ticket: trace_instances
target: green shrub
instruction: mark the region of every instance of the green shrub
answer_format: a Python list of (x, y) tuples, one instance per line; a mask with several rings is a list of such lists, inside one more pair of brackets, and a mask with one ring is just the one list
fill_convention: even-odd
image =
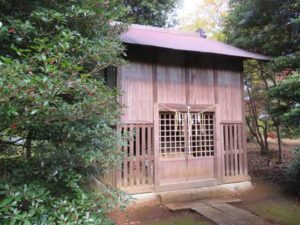
[(88, 188), (87, 182), (91, 175), (104, 171), (108, 167), (114, 165), (122, 157), (121, 150), (122, 138), (114, 127), (118, 124), (121, 111), (121, 107), (117, 100), (119, 94), (117, 90), (107, 87), (104, 82), (103, 73), (106, 67), (121, 65), (124, 61), (122, 55), (124, 49), (119, 39), (119, 34), (125, 28), (121, 23), (112, 26), (111, 22), (127, 12), (125, 6), (117, 1), (87, 0), (62, 1), (58, 0), (29, 0), (25, 3), (15, 0), (0, 0), (0, 168), (0, 180), (3, 184), (0, 189), (0, 224), (105, 224), (109, 223), (105, 216), (106, 209), (118, 198), (118, 193), (99, 194), (95, 197)]
[(13, 186), (6, 184), (2, 184), (0, 187), (0, 196), (1, 200), (0, 205), (0, 220), (1, 224), (27, 224), (38, 223), (42, 224), (43, 216), (47, 214), (47, 210), (45, 206), (47, 201), (51, 198), (49, 192), (45, 188), (40, 186), (36, 184), (25, 185), (19, 186)]
[(300, 196), (300, 148), (296, 148), (295, 151), (295, 158), (290, 162), (288, 166), (285, 170), (285, 181), (286, 179), (285, 186), (287, 191), (295, 195), (296, 195)]
[[(88, 178), (79, 173), (71, 168), (59, 167), (60, 159), (45, 167), (48, 163), (45, 157), (41, 167), (41, 158), (35, 156), (28, 162), (22, 157), (6, 160), (6, 177), (0, 181), (0, 225), (7, 225), (31, 224), (42, 225), (54, 224), (103, 225), (113, 224), (105, 215), (107, 211), (126, 204), (126, 196), (121, 192), (117, 190), (109, 189), (102, 190), (97, 193), (90, 188)], [(0, 163), (4, 161), (0, 159)]]
[(93, 195), (92, 192), (85, 191), (79, 188), (73, 194), (67, 193), (64, 195), (57, 196), (49, 191), (45, 186), (37, 183), (33, 183), (18, 185), (11, 185), (7, 184), (0, 184), (0, 225), (35, 224), (39, 225), (46, 224), (71, 224), (104, 225), (113, 224), (110, 220), (106, 218), (105, 213), (110, 207), (114, 201), (110, 198), (101, 194)]

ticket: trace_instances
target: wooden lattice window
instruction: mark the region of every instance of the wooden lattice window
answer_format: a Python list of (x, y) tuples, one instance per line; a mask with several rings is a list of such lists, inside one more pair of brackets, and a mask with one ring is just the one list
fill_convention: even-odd
[(186, 146), (185, 139), (185, 130), (184, 125), (180, 125), (176, 124), (175, 117), (175, 113), (160, 113), (160, 138), (159, 136), (160, 144), (160, 154), (162, 157), (166, 157), (177, 158), (185, 157)]
[(193, 157), (197, 157), (214, 156), (214, 113), (180, 113), (179, 116), (172, 112), (161, 112), (160, 115), (160, 153), (161, 157), (174, 158)]

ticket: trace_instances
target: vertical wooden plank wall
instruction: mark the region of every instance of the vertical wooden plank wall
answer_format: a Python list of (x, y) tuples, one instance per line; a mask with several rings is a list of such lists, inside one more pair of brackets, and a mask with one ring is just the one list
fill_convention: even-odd
[[(218, 74), (217, 78), (218, 100), (218, 109), (220, 128), (220, 149), (222, 152), (222, 168), (223, 182), (226, 183), (242, 181), (249, 179), (247, 176), (247, 162), (245, 133), (244, 129), (246, 125), (244, 120), (245, 114), (243, 107), (244, 103), (243, 98), (243, 77), (239, 69), (231, 70), (221, 68), (216, 71)], [(227, 58), (226, 62), (230, 62)]]
[(123, 110), (123, 115), (121, 119), (122, 121), (127, 123), (134, 122), (134, 123), (139, 122), (153, 122), (153, 83), (152, 68), (152, 64), (148, 63), (138, 62), (129, 62), (128, 64), (120, 68), (122, 74), (120, 87), (123, 94), (121, 98), (121, 103), (125, 106)]
[(240, 72), (236, 71), (224, 70), (217, 70), (218, 76), (217, 80), (218, 92), (219, 115), (221, 121), (239, 121), (239, 122), (243, 120), (242, 107), (242, 97), (240, 91), (241, 89)]
[(185, 66), (184, 64), (185, 60), (183, 52), (178, 52), (172, 55), (170, 51), (162, 51), (158, 53), (157, 62), (157, 94), (158, 100), (157, 98), (157, 103), (169, 103), (186, 104), (186, 96), (185, 75)]
[(188, 71), (187, 75), (189, 80), (189, 104), (210, 104), (212, 105), (216, 103), (215, 97), (215, 93), (214, 89), (215, 89), (213, 61), (213, 57), (210, 55), (205, 56), (197, 54), (193, 54), (188, 58), (186, 67)]
[[(238, 61), (232, 61), (226, 57), (217, 57), (207, 54), (183, 53), (185, 52), (166, 50), (159, 50), (143, 51), (141, 47), (139, 51), (135, 50), (138, 57), (133, 57), (128, 64), (119, 68), (119, 77), (117, 82), (123, 93), (120, 101), (125, 107), (123, 112), (122, 121), (125, 127), (126, 123), (129, 130), (134, 129), (129, 126), (147, 124), (152, 124), (153, 128), (153, 145), (155, 182), (155, 186), (159, 186), (159, 141), (158, 137), (159, 111), (159, 104), (165, 103), (182, 104), (195, 104), (216, 105), (216, 128), (216, 138), (215, 147), (216, 151), (215, 166), (216, 177), (221, 183), (226, 180), (225, 161), (227, 156), (224, 151), (226, 143), (224, 143), (224, 127), (227, 124), (233, 124), (234, 129), (243, 123), (243, 115), (241, 90), (242, 80), (240, 73), (240, 69), (234, 68), (230, 68), (230, 64)], [(244, 137), (233, 137), (234, 146), (245, 146)], [(127, 160), (123, 169), (123, 173), (129, 175), (134, 173)], [(132, 185), (130, 179), (124, 179), (122, 185), (128, 186)], [(145, 173), (146, 168), (142, 166), (141, 169), (136, 176), (140, 176)], [(135, 148), (141, 149), (145, 149), (145, 143), (141, 142), (139, 147), (134, 144)], [(241, 166), (238, 161), (234, 161), (235, 169)], [(133, 149), (130, 141), (127, 151)], [(246, 174), (246, 164), (244, 163), (243, 168)], [(233, 134), (241, 135), (237, 131)], [(144, 135), (142, 132), (136, 135)], [(231, 136), (227, 133), (227, 138)], [(146, 57), (149, 52), (149, 58)], [(243, 140), (243, 144), (239, 143)], [(145, 181), (141, 181), (141, 185)]]

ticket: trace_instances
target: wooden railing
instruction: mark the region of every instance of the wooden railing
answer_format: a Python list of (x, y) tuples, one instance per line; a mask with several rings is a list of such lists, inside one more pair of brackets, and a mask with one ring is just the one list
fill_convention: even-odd
[(142, 192), (153, 191), (154, 187), (154, 173), (153, 140), (153, 124), (124, 124), (119, 126), (121, 133), (129, 137), (127, 145), (122, 148), (125, 154), (124, 162), (122, 163), (121, 168), (116, 171), (116, 187), (120, 188), (129, 192), (136, 192), (134, 193)]
[(247, 176), (247, 162), (245, 145), (244, 140), (244, 130), (242, 122), (231, 122), (229, 123), (221, 123), (221, 127), (223, 158), (223, 175), (225, 182), (227, 178), (227, 180), (232, 181), (232, 178), (239, 178)]

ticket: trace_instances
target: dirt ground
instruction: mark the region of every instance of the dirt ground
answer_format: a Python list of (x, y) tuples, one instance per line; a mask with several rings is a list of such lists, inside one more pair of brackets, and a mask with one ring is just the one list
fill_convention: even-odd
[(239, 196), (242, 201), (241, 203), (233, 204), (236, 206), (247, 210), (255, 214), (264, 218), (268, 221), (278, 224), (285, 225), (300, 225), (300, 203), (299, 199), (290, 196), (283, 192), (280, 186), (273, 182), (269, 182), (265, 180), (261, 179), (257, 179), (252, 182), (254, 187), (253, 189)]
[(269, 145), (270, 149), (270, 154), (266, 155), (262, 155), (257, 144), (255, 143), (247, 143), (248, 157), (248, 164), (249, 174), (254, 182), (257, 180), (263, 180), (270, 181), (274, 183), (280, 183), (283, 175), (283, 170), (287, 165), (289, 161), (293, 158), (293, 153), (292, 149), (300, 146), (300, 139), (293, 140), (289, 139), (283, 139), (283, 147), (282, 151), (283, 159), (283, 164), (277, 164), (278, 154), (276, 140), (271, 140)]
[(288, 195), (283, 189), (283, 178), (284, 174), (283, 171), (289, 162), (293, 157), (293, 148), (300, 147), (300, 139), (295, 140), (287, 139), (283, 139), (283, 164), (277, 164), (278, 152), (276, 142), (275, 140), (270, 142), (270, 155), (261, 155), (258, 146), (254, 143), (248, 143), (247, 150), (248, 148), (248, 162), (249, 174), (251, 177), (252, 183), (254, 188), (250, 191), (238, 197), (243, 201), (235, 206), (237, 206), (248, 210), (270, 221), (283, 225), (300, 225), (300, 199)]
[[(182, 210), (173, 212), (165, 207), (157, 200), (155, 200), (145, 203), (141, 203), (137, 205), (131, 205), (128, 209), (124, 210), (117, 211), (110, 214), (111, 218), (115, 221), (117, 225), (150, 225), (155, 224), (161, 221), (166, 221), (166, 224), (178, 224), (176, 223), (172, 223), (171, 220), (174, 221), (184, 218), (188, 218), (190, 220), (195, 222), (190, 225), (202, 222), (206, 225), (213, 225), (214, 223), (203, 217), (198, 214), (188, 210)], [(164, 223), (159, 223), (162, 224)]]
[[(269, 221), (284, 225), (296, 225), (300, 224), (300, 202), (299, 200), (286, 195), (282, 190), (280, 185), (283, 174), (283, 170), (286, 166), (289, 160), (293, 158), (292, 148), (300, 145), (300, 139), (298, 140), (284, 140), (283, 151), (284, 164), (277, 164), (277, 155), (276, 142), (274, 141), (270, 143), (270, 147), (271, 151), (269, 155), (261, 155), (258, 146), (254, 143), (248, 143), (248, 160), (249, 174), (252, 178), (252, 183), (254, 187), (252, 190), (239, 196), (243, 201), (235, 206), (246, 209), (265, 218)], [(137, 205), (133, 205), (125, 210), (111, 213), (110, 217), (119, 225), (174, 225), (178, 224), (183, 225), (182, 219), (186, 218), (186, 225), (213, 225), (213, 222), (191, 211), (186, 210), (173, 212), (166, 208), (157, 200)]]

